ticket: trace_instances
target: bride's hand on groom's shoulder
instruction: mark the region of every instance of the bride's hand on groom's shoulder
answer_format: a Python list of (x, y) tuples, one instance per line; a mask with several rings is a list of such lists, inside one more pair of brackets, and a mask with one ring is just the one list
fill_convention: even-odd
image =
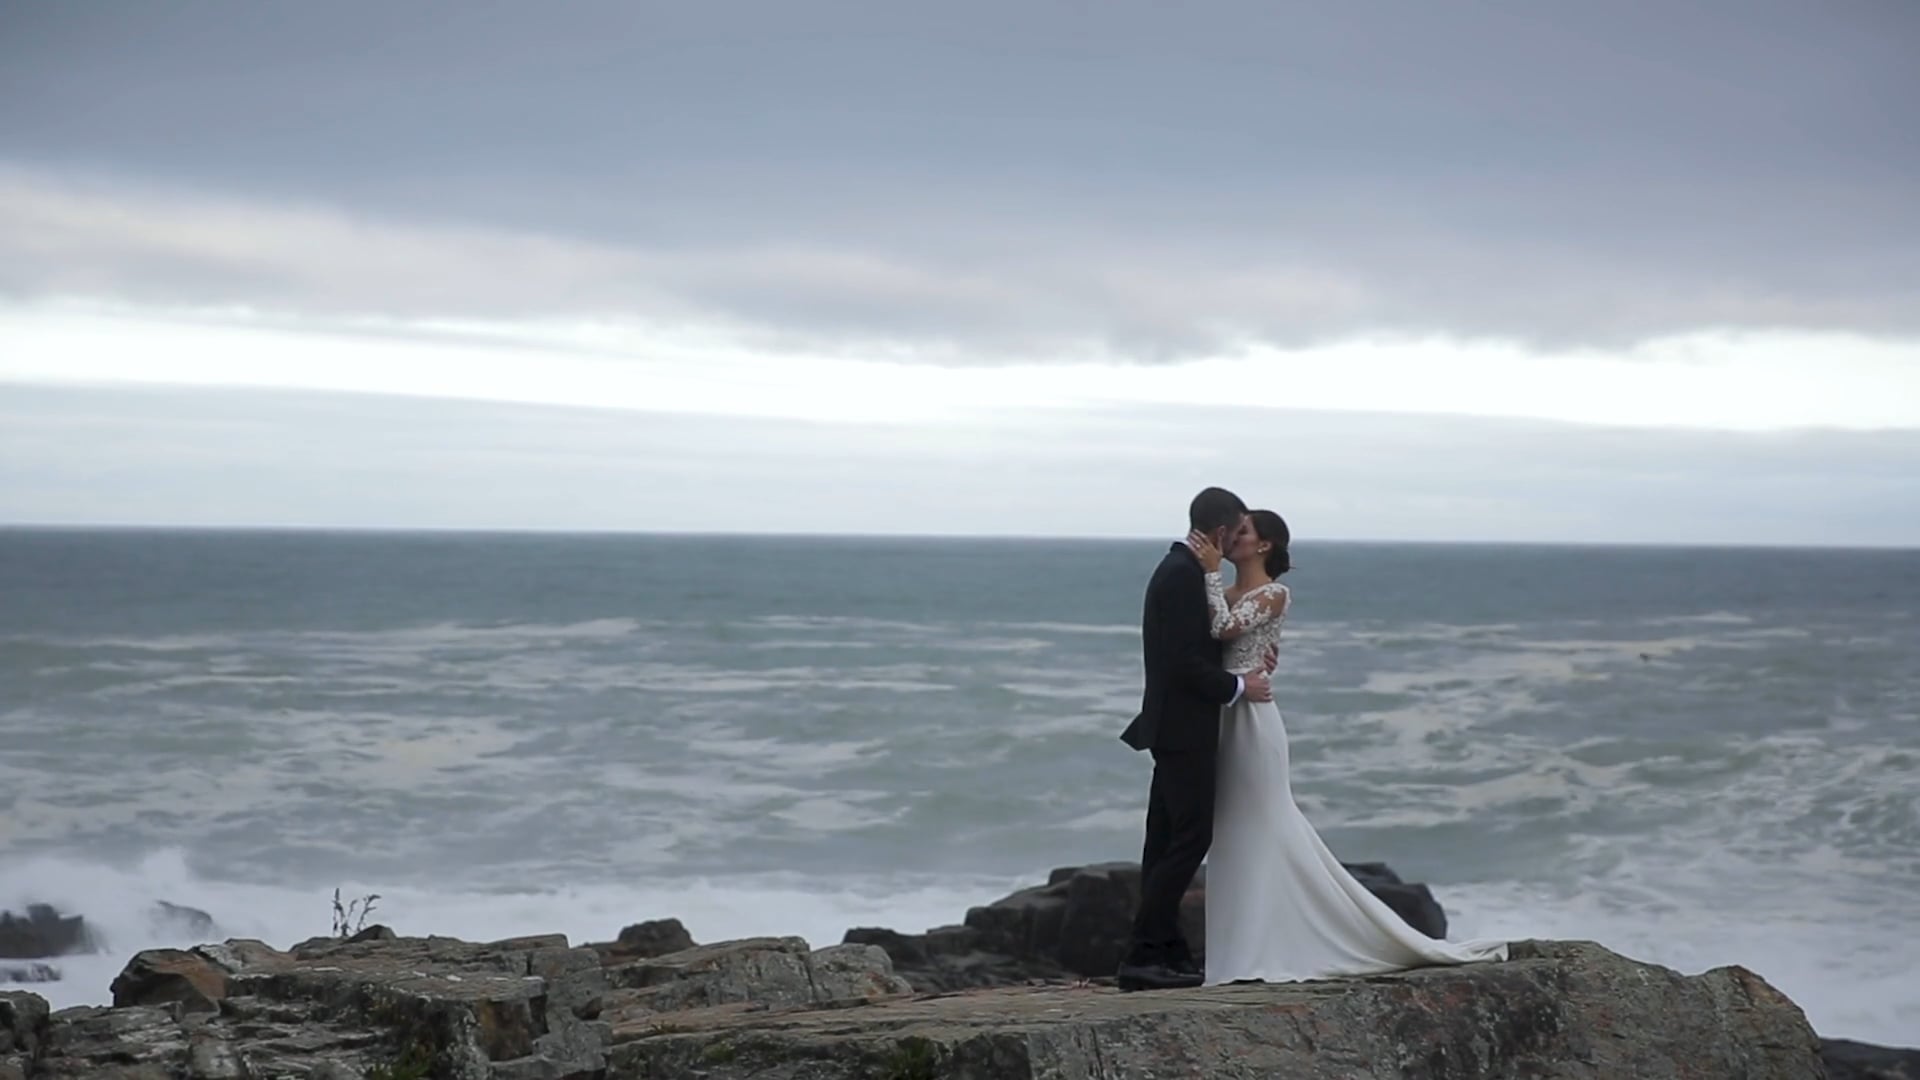
[(1218, 572), (1222, 561), (1222, 553), (1207, 535), (1197, 530), (1189, 532), (1186, 542), (1199, 560), (1204, 570), (1209, 573)]

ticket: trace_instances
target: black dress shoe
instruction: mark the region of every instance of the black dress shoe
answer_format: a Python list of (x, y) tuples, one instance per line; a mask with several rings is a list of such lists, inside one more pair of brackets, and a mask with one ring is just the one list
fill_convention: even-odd
[(1117, 985), (1121, 991), (1156, 990), (1194, 988), (1201, 986), (1205, 979), (1200, 973), (1180, 970), (1163, 963), (1159, 964), (1121, 964), (1116, 973)]

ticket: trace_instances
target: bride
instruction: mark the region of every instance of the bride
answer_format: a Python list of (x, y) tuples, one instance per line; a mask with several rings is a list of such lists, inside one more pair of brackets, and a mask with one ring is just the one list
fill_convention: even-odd
[[(1507, 958), (1507, 944), (1493, 941), (1450, 942), (1432, 939), (1411, 927), (1345, 870), (1300, 811), (1291, 795), (1287, 735), (1275, 703), (1242, 700), (1222, 709), (1212, 847), (1207, 859), (1205, 981), (1210, 985), (1239, 981), (1292, 981)], [(1255, 669), (1267, 648), (1277, 646), (1290, 603), (1290, 590), (1276, 579), (1290, 569), (1289, 530), (1278, 514), (1255, 509), (1250, 516), (1256, 540), (1235, 544), (1235, 583), (1231, 594), (1222, 586), (1220, 550), (1201, 532), (1188, 539), (1204, 570), (1214, 637), (1226, 642), (1225, 668), (1237, 674)]]

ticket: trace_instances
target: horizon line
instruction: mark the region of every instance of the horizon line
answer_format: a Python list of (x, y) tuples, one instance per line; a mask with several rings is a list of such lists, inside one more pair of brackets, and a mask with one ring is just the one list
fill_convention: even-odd
[[(436, 526), (296, 524), (197, 524), (0, 521), (0, 532), (291, 533), (378, 535), (465, 535), (490, 536), (744, 538), (825, 540), (1026, 541), (1097, 543), (1172, 542), (1179, 538), (1169, 533), (1115, 533), (1095, 535), (1052, 533), (937, 533), (794, 530), (757, 531), (738, 529), (699, 530), (660, 528), (510, 526)], [(1306, 539), (1295, 537), (1294, 544), (1323, 545), (1697, 549), (1767, 551), (1864, 551), (1887, 552), (1920, 551), (1920, 543), (1812, 543), (1681, 540), (1588, 540), (1492, 538), (1452, 539), (1332, 536)]]

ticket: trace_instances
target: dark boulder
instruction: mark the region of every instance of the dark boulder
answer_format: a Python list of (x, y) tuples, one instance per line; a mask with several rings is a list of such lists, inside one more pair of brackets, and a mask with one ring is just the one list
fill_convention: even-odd
[[(1138, 863), (1114, 862), (1053, 870), (1045, 884), (1025, 888), (990, 904), (968, 910), (962, 924), (910, 935), (883, 928), (857, 928), (847, 931), (845, 942), (877, 945), (888, 952), (897, 971), (921, 990), (947, 990), (1075, 978), (1099, 978), (1113, 975), (1125, 950), (1140, 892), (1140, 871)], [(1425, 885), (1407, 883), (1382, 863), (1349, 865), (1358, 880), (1416, 929), (1438, 939), (1445, 936), (1446, 917)], [(1201, 873), (1182, 901), (1181, 928), (1197, 952), (1204, 950), (1205, 875)]]
[(206, 912), (196, 908), (160, 900), (155, 902), (149, 913), (149, 925), (156, 933), (169, 937), (188, 937), (202, 942), (211, 940), (217, 936), (218, 930), (214, 919)]
[(397, 937), (395, 931), (382, 923), (360, 929), (349, 936), (316, 936), (297, 943), (289, 949), (289, 953), (300, 959), (311, 959), (324, 956), (345, 946), (363, 943), (393, 940)]
[(608, 962), (636, 959), (648, 959), (695, 948), (696, 943), (678, 918), (664, 918), (633, 924), (622, 929), (614, 942), (589, 945)]
[(1342, 864), (1357, 880), (1398, 914), (1407, 924), (1431, 938), (1445, 939), (1447, 929), (1446, 914), (1425, 884), (1406, 883), (1384, 863)]
[(227, 991), (227, 973), (203, 954), (174, 949), (153, 949), (138, 953), (112, 982), (111, 990), (115, 1007), (157, 1005), (178, 1002), (184, 1012), (216, 1012)]
[(98, 951), (98, 941), (80, 916), (65, 916), (50, 905), (30, 904), (24, 916), (0, 910), (0, 959), (34, 959)]
[[(104, 952), (109, 943), (80, 915), (65, 915), (50, 904), (29, 904), (24, 915), (0, 910), (0, 959), (41, 959), (58, 956)], [(148, 928), (156, 935), (174, 938), (186, 937), (204, 941), (217, 936), (218, 928), (212, 916), (199, 909), (158, 899), (147, 911)]]

